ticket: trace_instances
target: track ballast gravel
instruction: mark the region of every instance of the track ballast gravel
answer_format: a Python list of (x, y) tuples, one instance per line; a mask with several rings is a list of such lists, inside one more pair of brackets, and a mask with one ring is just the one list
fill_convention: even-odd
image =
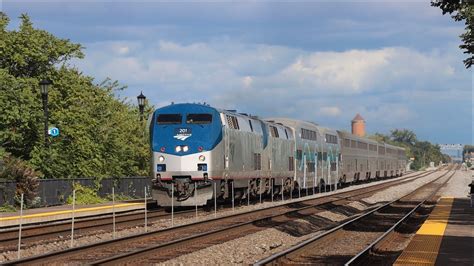
[[(273, 254), (277, 253), (305, 240), (323, 233), (323, 230), (318, 230), (313, 224), (314, 230), (306, 231), (306, 234), (293, 235), (285, 231), (274, 228), (267, 229), (244, 237), (208, 247), (204, 249), (169, 260), (163, 263), (167, 265), (211, 264), (213, 265), (220, 264), (252, 264)], [(392, 201), (423, 185), (445, 173), (447, 171), (441, 171), (431, 175), (420, 178), (412, 182), (392, 187), (388, 189), (375, 194), (370, 197), (363, 200), (363, 202), (357, 201), (349, 203), (352, 207), (362, 211), (371, 205), (382, 202)], [(332, 211), (319, 212), (316, 217), (328, 221), (327, 225), (341, 220), (341, 213), (327, 214)], [(307, 221), (300, 223), (304, 225)]]

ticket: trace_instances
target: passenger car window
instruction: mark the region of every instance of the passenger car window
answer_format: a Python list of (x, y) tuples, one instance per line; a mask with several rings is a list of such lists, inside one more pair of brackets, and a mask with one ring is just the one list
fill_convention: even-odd
[(157, 118), (157, 123), (160, 124), (181, 124), (182, 122), (182, 115), (180, 114), (159, 114)]
[(210, 114), (188, 114), (186, 118), (186, 123), (189, 124), (210, 124), (212, 121), (212, 115)]
[(270, 126), (270, 130), (271, 134), (272, 137), (277, 138), (279, 137), (278, 129), (276, 127), (272, 126)]

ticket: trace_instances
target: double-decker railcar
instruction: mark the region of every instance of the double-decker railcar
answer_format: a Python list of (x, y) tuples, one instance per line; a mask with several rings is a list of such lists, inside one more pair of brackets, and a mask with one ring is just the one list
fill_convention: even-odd
[(404, 161), (403, 149), (350, 134), (322, 127), (314, 123), (285, 118), (276, 118), (263, 120), (256, 117), (199, 104), (173, 104), (156, 110), (151, 117), (150, 128), (153, 174), (152, 185), (152, 196), (161, 207), (205, 205), (211, 199), (229, 197), (232, 189), (235, 198), (240, 199), (270, 194), (292, 193), (302, 189), (331, 186), (350, 182), (378, 177), (399, 175), (403, 173)]

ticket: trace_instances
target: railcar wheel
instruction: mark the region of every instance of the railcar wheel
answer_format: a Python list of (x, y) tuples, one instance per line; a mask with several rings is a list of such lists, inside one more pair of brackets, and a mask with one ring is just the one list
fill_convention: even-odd
[(326, 190), (326, 185), (324, 179), (320, 179), (319, 186), (319, 192), (321, 193), (323, 190), (324, 187), (324, 193)]
[(342, 188), (343, 184), (344, 183), (345, 183), (342, 177), (341, 177), (338, 182), (337, 185), (338, 188)]

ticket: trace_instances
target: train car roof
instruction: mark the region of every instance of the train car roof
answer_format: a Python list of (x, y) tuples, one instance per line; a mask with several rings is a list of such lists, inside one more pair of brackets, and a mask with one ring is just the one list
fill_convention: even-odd
[(281, 123), (290, 127), (299, 128), (303, 127), (307, 129), (319, 130), (319, 126), (317, 124), (310, 122), (295, 119), (285, 118), (265, 118), (264, 120), (268, 122), (275, 123)]
[(170, 105), (164, 106), (156, 109), (155, 111), (160, 110), (160, 111), (171, 112), (175, 111), (179, 108), (184, 108), (186, 109), (191, 107), (195, 110), (196, 107), (200, 107), (204, 111), (214, 110), (221, 113), (237, 116), (244, 118), (261, 121), (268, 124), (285, 127), (289, 127), (311, 129), (319, 131), (321, 133), (334, 133), (339, 134), (344, 137), (349, 137), (352, 139), (366, 142), (367, 143), (383, 145), (389, 148), (401, 150), (405, 150), (405, 148), (388, 144), (383, 142), (379, 142), (365, 137), (360, 137), (345, 131), (337, 130), (329, 128), (323, 127), (313, 122), (304, 121), (295, 119), (287, 118), (270, 118), (262, 119), (256, 116), (253, 116), (246, 114), (239, 113), (235, 110), (228, 110), (220, 108), (216, 108), (211, 106), (207, 104), (195, 103), (173, 103)]
[(393, 145), (385, 143), (385, 147), (388, 148), (400, 150), (405, 150), (405, 148), (398, 146)]
[(290, 129), (289, 127), (275, 121), (268, 121), (264, 119), (259, 118), (259, 117), (246, 114), (242, 113), (239, 113), (234, 110), (216, 109), (219, 112), (227, 115), (231, 115), (247, 119), (251, 119), (256, 121), (260, 121), (266, 124), (278, 127)]

